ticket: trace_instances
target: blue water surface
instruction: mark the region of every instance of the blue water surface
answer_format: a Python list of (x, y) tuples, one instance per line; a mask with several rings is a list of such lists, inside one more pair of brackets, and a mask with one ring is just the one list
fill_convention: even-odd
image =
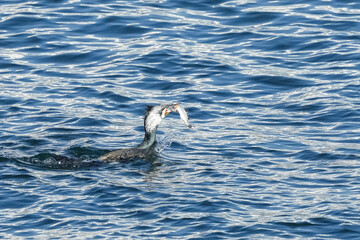
[[(9, 239), (353, 239), (360, 237), (360, 2), (353, 0), (276, 1), (240, 0), (154, 0), (124, 1), (81, 0), (35, 1), (1, 0), (0, 9), (0, 238)], [(143, 138), (143, 116), (146, 105), (179, 102), (188, 110), (194, 128), (188, 129), (175, 113), (168, 116), (158, 129), (158, 157), (150, 160), (137, 160), (125, 163), (101, 164), (96, 160), (108, 150), (136, 146)], [(53, 158), (54, 154), (77, 159), (76, 163), (68, 164)]]

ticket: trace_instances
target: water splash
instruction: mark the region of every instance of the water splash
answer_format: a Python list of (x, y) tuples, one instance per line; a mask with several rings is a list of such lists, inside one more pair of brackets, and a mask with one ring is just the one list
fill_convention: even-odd
[(157, 144), (155, 150), (158, 154), (159, 153), (168, 147), (171, 146), (172, 142), (174, 142), (177, 138), (178, 140), (178, 135), (172, 130), (170, 130), (165, 133), (165, 134), (161, 139), (157, 141)]

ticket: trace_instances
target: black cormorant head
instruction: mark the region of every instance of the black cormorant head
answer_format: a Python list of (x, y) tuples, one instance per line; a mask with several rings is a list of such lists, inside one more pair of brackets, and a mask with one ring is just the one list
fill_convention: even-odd
[(170, 113), (176, 109), (177, 103), (173, 104), (165, 104), (154, 106), (147, 106), (144, 122), (145, 131), (147, 132), (151, 132), (157, 129), (158, 126), (165, 117)]

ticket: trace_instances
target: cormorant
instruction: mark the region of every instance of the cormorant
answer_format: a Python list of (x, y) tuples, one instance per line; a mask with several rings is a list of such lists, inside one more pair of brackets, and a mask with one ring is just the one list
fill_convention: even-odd
[(178, 103), (171, 104), (152, 106), (147, 106), (146, 112), (144, 120), (144, 127), (145, 133), (144, 140), (138, 145), (136, 147), (123, 149), (112, 151), (100, 157), (99, 159), (105, 162), (113, 162), (130, 160), (136, 158), (145, 158), (149, 156), (154, 153), (154, 148), (156, 144), (156, 135), (157, 129), (159, 125), (166, 116), (173, 111), (177, 111), (180, 107)]

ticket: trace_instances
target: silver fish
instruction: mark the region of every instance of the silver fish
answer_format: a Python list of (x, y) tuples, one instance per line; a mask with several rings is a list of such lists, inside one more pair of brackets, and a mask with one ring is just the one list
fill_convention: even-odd
[(179, 105), (181, 104), (177, 104), (176, 109), (175, 107), (176, 112), (178, 112), (180, 116), (180, 117), (189, 128), (192, 128), (192, 125), (188, 122), (189, 118), (186, 110), (181, 106)]

